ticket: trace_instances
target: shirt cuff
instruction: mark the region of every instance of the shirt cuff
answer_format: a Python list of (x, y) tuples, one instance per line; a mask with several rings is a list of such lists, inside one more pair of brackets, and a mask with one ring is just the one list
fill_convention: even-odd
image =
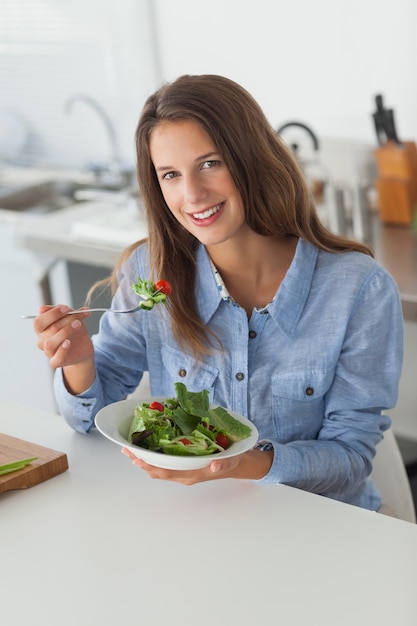
[(100, 382), (97, 376), (90, 388), (78, 395), (71, 394), (67, 389), (64, 382), (62, 369), (58, 369), (55, 373), (54, 380), (54, 389), (57, 402), (60, 412), (68, 424), (76, 431), (82, 433), (88, 433), (94, 425), (94, 419), (97, 412), (104, 404), (102, 390)]

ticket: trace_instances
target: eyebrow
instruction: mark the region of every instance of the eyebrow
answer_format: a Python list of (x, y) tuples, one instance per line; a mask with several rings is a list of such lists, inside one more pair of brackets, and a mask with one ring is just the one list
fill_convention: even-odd
[[(194, 161), (196, 162), (203, 161), (215, 156), (219, 157), (221, 155), (216, 151), (211, 151), (211, 152), (198, 156)], [(175, 170), (175, 166), (160, 166), (155, 168), (157, 172), (162, 172), (166, 171)]]

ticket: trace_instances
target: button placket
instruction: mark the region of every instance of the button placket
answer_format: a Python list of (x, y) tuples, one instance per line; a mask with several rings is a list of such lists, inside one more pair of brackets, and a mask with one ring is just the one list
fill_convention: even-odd
[(248, 370), (249, 354), (249, 325), (246, 313), (244, 309), (240, 307), (233, 307), (230, 312), (231, 314), (231, 326), (233, 342), (231, 353), (231, 368), (232, 374), (230, 390), (230, 394), (231, 408), (241, 414), (246, 414), (248, 402), (248, 378), (247, 374)]

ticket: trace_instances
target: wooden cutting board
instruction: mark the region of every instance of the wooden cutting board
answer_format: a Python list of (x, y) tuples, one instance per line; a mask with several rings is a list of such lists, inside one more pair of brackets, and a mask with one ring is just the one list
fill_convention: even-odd
[(16, 489), (21, 489), (31, 487), (63, 472), (68, 469), (68, 462), (66, 454), (51, 449), (0, 433), (0, 465), (27, 458), (38, 457), (37, 459), (21, 470), (0, 476), (0, 493)]

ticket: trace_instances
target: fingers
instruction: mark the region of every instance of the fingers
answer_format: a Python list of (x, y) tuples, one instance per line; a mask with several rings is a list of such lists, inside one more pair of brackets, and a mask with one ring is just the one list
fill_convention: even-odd
[(84, 319), (90, 315), (89, 311), (84, 311), (80, 308), (80, 312), (75, 315), (68, 316), (68, 313), (73, 310), (67, 305), (58, 305), (54, 306), (48, 305), (42, 305), (39, 309), (39, 314), (33, 322), (34, 330), (38, 335), (54, 324), (60, 323), (63, 324), (74, 319)]
[(48, 305), (42, 305), (39, 309), (39, 314), (35, 319), (33, 323), (34, 329), (37, 336), (37, 347), (42, 350), (49, 360), (52, 367), (56, 368), (76, 363), (88, 356), (91, 351), (91, 342), (86, 328), (82, 320), (91, 314), (81, 311), (74, 315), (69, 315), (70, 307), (63, 305), (52, 306)]
[(237, 462), (229, 460), (217, 460), (213, 461), (206, 467), (196, 470), (168, 470), (151, 465), (138, 457), (131, 451), (124, 446), (121, 451), (132, 461), (133, 465), (142, 469), (152, 478), (162, 480), (177, 482), (188, 486), (207, 481), (230, 476), (230, 471)]
[[(52, 331), (52, 328), (50, 334), (46, 335), (43, 333), (39, 338), (40, 347), (48, 358), (50, 358), (55, 354), (59, 347), (70, 340), (74, 334), (80, 330), (82, 324), (80, 320), (70, 318), (65, 324), (57, 328), (57, 330)], [(69, 347), (67, 342), (66, 347), (67, 349)]]
[(59, 344), (56, 350), (50, 350), (44, 349), (45, 354), (49, 359), (50, 364), (52, 368), (56, 369), (65, 365), (67, 361), (67, 356), (71, 347), (71, 341), (67, 338), (60, 344)]
[(52, 306), (46, 305), (42, 305), (39, 309), (39, 315), (34, 319), (33, 324), (35, 332), (39, 334), (43, 332), (50, 326), (55, 323), (60, 319), (67, 315), (68, 311), (70, 311), (69, 307), (64, 305)]
[(133, 461), (137, 459), (136, 455), (133, 454), (128, 448), (124, 447), (123, 447), (121, 451), (124, 454)]

